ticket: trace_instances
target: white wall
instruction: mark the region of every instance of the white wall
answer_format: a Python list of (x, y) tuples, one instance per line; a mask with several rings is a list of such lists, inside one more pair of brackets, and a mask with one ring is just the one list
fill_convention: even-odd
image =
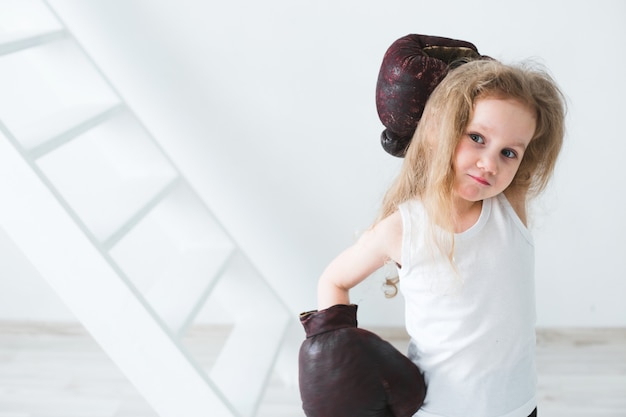
[[(622, 0), (505, 2), (499, 1), (332, 1), (203, 2), (195, 1), (49, 0), (147, 126), (166, 149), (295, 314), (315, 307), (315, 282), (325, 265), (373, 219), (380, 198), (399, 165), (399, 160), (386, 155), (378, 143), (381, 126), (374, 106), (374, 91), (378, 68), (385, 50), (395, 39), (411, 32), (438, 35), (473, 41), (483, 53), (508, 62), (534, 56), (551, 70), (570, 100), (567, 143), (552, 189), (537, 205), (534, 223), (537, 251), (537, 281), (539, 324), (543, 326), (626, 326), (626, 276), (624, 200), (620, 194), (626, 175), (621, 167), (626, 148), (621, 126), (626, 84), (623, 78), (626, 5)], [(44, 282), (38, 288), (31, 270), (23, 280), (10, 271), (22, 270), (4, 262), (0, 264), (0, 302), (0, 318), (22, 316), (30, 319), (65, 317), (53, 295), (34, 310), (31, 304), (4, 303), (8, 300), (46, 293)], [(402, 324), (401, 299), (385, 301), (375, 281), (358, 290), (353, 299), (360, 302), (362, 324)], [(11, 243), (0, 239), (2, 254)]]

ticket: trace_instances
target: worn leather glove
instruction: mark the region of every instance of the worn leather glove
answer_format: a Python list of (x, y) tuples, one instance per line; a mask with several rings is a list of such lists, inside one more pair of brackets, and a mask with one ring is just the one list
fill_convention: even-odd
[(410, 34), (397, 40), (389, 47), (384, 56), (379, 73), (376, 89), (376, 104), (379, 117), (386, 129), (381, 133), (381, 144), (386, 151), (394, 156), (403, 157), (424, 109), (427, 100), (437, 85), (446, 75), (450, 65), (461, 60), (487, 58), (480, 55), (472, 43), (442, 37)]
[(300, 319), (306, 333), (306, 340), (302, 343), (299, 354), (299, 382), (304, 411), (307, 417), (410, 417), (419, 409), (423, 402), (426, 388), (423, 377), (416, 365), (387, 342), (371, 332), (357, 327), (357, 305), (336, 305), (324, 310), (301, 313)]

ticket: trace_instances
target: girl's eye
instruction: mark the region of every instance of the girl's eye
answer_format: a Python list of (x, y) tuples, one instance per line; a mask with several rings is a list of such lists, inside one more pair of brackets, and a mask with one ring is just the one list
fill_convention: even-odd
[(517, 155), (514, 150), (509, 149), (505, 149), (500, 153), (507, 158), (511, 158), (512, 159), (517, 157)]
[(469, 136), (471, 140), (477, 143), (482, 144), (484, 143), (484, 140), (480, 135), (471, 133), (470, 132)]

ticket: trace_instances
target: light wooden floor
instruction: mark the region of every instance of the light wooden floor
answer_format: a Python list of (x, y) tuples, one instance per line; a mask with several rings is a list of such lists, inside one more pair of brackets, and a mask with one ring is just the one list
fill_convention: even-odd
[[(0, 417), (158, 417), (155, 413), (85, 331), (78, 325), (7, 323), (0, 323)], [(539, 412), (541, 417), (626, 417), (626, 329), (575, 329), (563, 330), (540, 330), (538, 336), (539, 393), (540, 397)], [(302, 417), (297, 386), (293, 382), (288, 385), (275, 376), (266, 391), (257, 417)], [(374, 329), (405, 353), (407, 342), (401, 332), (382, 329)]]

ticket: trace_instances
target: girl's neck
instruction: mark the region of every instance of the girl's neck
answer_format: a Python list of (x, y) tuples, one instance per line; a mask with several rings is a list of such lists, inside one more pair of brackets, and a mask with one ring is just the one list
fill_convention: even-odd
[(482, 209), (482, 200), (474, 202), (457, 198), (454, 202), (454, 233), (461, 233), (472, 227), (479, 219)]

